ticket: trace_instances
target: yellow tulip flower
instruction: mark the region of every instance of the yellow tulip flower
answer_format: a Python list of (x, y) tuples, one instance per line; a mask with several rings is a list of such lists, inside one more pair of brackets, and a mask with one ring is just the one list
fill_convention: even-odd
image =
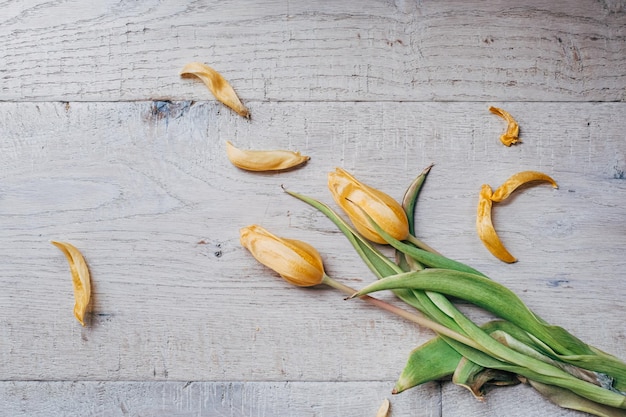
[(272, 269), (278, 273), (287, 281), (297, 286), (307, 287), (321, 284), (325, 276), (321, 255), (310, 245), (302, 241), (277, 237), (258, 225), (251, 225), (240, 230), (240, 242), (260, 263)]
[(398, 240), (405, 240), (409, 234), (409, 230), (407, 217), (401, 205), (390, 196), (374, 188), (368, 186), (360, 182), (346, 171), (337, 167), (336, 170), (328, 174), (328, 186), (336, 203), (344, 210), (359, 233), (367, 239), (374, 242), (383, 244), (387, 242), (375, 231), (365, 213), (386, 232)]

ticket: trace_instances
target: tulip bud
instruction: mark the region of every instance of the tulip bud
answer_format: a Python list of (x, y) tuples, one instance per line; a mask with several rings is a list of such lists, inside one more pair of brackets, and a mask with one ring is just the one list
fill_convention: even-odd
[(240, 242), (259, 262), (277, 272), (287, 281), (297, 286), (309, 287), (322, 283), (325, 275), (322, 259), (317, 250), (308, 244), (301, 241), (277, 237), (258, 225), (251, 225), (240, 230)]
[(369, 240), (383, 244), (387, 242), (375, 230), (371, 225), (369, 220), (363, 211), (378, 225), (389, 234), (398, 240), (403, 240), (407, 238), (409, 233), (408, 220), (405, 212), (400, 204), (387, 194), (366, 185), (360, 182), (346, 171), (337, 167), (336, 170), (328, 174), (328, 186), (336, 203), (344, 210), (359, 233)]

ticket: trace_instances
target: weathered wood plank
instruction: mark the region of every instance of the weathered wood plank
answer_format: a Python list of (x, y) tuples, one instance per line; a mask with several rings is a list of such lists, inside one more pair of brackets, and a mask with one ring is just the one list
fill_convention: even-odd
[(83, 416), (113, 417), (117, 416), (132, 417), (146, 416), (157, 417), (213, 416), (220, 415), (236, 416), (327, 417), (336, 416), (349, 417), (373, 416), (384, 398), (391, 399), (393, 417), (413, 416), (442, 417), (500, 416), (525, 417), (532, 415), (546, 415), (564, 417), (576, 417), (584, 414), (562, 409), (549, 403), (526, 386), (491, 389), (485, 402), (479, 402), (463, 389), (448, 383), (444, 385), (444, 402), (440, 399), (439, 384), (430, 383), (401, 395), (391, 396), (387, 395), (390, 382), (162, 382), (127, 382), (89, 381), (57, 382), (0, 381), (1, 414), (14, 417)]
[[(431, 161), (437, 163), (422, 195), (417, 215), (420, 235), (450, 256), (476, 266), (519, 293), (538, 313), (621, 357), (626, 357), (622, 322), (626, 287), (618, 277), (624, 267), (626, 211), (623, 204), (626, 144), (622, 137), (624, 104), (504, 104), (521, 121), (524, 144), (506, 149), (498, 140), (504, 122), (487, 112), (484, 104), (423, 103), (388, 104), (255, 104), (253, 122), (245, 121), (214, 104), (89, 103), (0, 104), (4, 138), (0, 151), (0, 248), (0, 306), (0, 359), (5, 379), (79, 379), (362, 380), (395, 379), (410, 349), (431, 335), (358, 302), (345, 302), (332, 291), (291, 288), (258, 264), (238, 244), (238, 228), (258, 222), (278, 234), (308, 240), (324, 254), (329, 273), (358, 287), (373, 279), (345, 241), (322, 215), (281, 192), (280, 184), (330, 202), (324, 174), (339, 164), (364, 180), (399, 198), (412, 177)], [(535, 168), (554, 176), (562, 187), (558, 191), (542, 186), (527, 189), (496, 210), (496, 223), (506, 244), (521, 262), (506, 266), (491, 257), (478, 240), (473, 227), (477, 191), (484, 181), (495, 186), (516, 171)], [(241, 147), (298, 149), (313, 157), (305, 168), (281, 175), (256, 175), (234, 169), (225, 157), (224, 140), (233, 138)], [(94, 284), (93, 316), (84, 330), (72, 319), (69, 273), (61, 253), (47, 242), (52, 239), (69, 240), (82, 249), (92, 269)], [(374, 357), (376, 364), (363, 368)]]
[(178, 72), (186, 62), (197, 60), (211, 64), (229, 79), (245, 101), (436, 101), (440, 100), (579, 101), (623, 101), (626, 97), (626, 8), (623, 1), (528, 1), (514, 5), (476, 0), (449, 2), (402, 0), (398, 1), (288, 2), (271, 0), (248, 2), (227, 1), (186, 3), (174, 0), (129, 3), (112, 0), (100, 1), (97, 7), (81, 1), (3, 1), (0, 34), (3, 40), (0, 50), (0, 100), (25, 101), (110, 101), (166, 98), (176, 100), (207, 100), (211, 95), (200, 82), (179, 79)]
[[(163, 390), (173, 399), (181, 386), (170, 381), (206, 381), (199, 390), (220, 390), (231, 385), (211, 381), (234, 381), (248, 409), (275, 416), (283, 398), (294, 407), (291, 415), (304, 415), (325, 397), (321, 393), (306, 394), (317, 382), (324, 392), (349, 385), (309, 415), (351, 415), (342, 404), (381, 386), (358, 411), (363, 416), (385, 396), (413, 347), (432, 335), (359, 302), (347, 302), (330, 290), (293, 288), (256, 263), (238, 243), (238, 228), (258, 222), (276, 233), (310, 242), (323, 253), (329, 273), (358, 288), (373, 278), (327, 219), (281, 191), (280, 184), (330, 202), (324, 174), (341, 165), (363, 180), (399, 198), (408, 182), (427, 164), (436, 162), (418, 205), (419, 235), (438, 249), (481, 270), (513, 289), (540, 315), (621, 358), (626, 358), (624, 326), (626, 287), (619, 277), (624, 268), (626, 210), (623, 204), (626, 143), (623, 139), (625, 103), (494, 103), (510, 111), (521, 123), (523, 144), (507, 149), (498, 140), (505, 122), (488, 112), (485, 103), (253, 103), (251, 122), (212, 102), (69, 103), (0, 103), (0, 231), (0, 367), (4, 381), (0, 389), (33, 394), (13, 407), (38, 408), (36, 394), (71, 386), (76, 394), (87, 388), (86, 401), (75, 405), (78, 411), (97, 398), (124, 398), (125, 390), (140, 404), (160, 404)], [(554, 414), (555, 407), (540, 401), (531, 389), (500, 390), (487, 406), (476, 402), (464, 391), (444, 388), (443, 414), (439, 414), (437, 389), (430, 385), (398, 396), (405, 410), (393, 415), (493, 416)], [(554, 176), (561, 188), (528, 187), (497, 209), (495, 221), (507, 246), (521, 261), (507, 266), (493, 259), (474, 235), (474, 215), (478, 189), (483, 182), (496, 186), (514, 172), (535, 168)], [(232, 140), (241, 147), (298, 149), (313, 158), (303, 169), (279, 175), (253, 174), (232, 168), (224, 153), (224, 140)], [(47, 242), (52, 239), (68, 240), (84, 251), (94, 278), (94, 303), (87, 327), (83, 328), (72, 318), (72, 294), (67, 265), (61, 253)], [(276, 395), (257, 409), (256, 388)], [(99, 381), (148, 381), (131, 388)], [(164, 415), (182, 403), (169, 402), (157, 411)], [(488, 319), (484, 313), (467, 308), (468, 314), (480, 321)], [(296, 392), (283, 386), (285, 380), (300, 384)], [(241, 408), (230, 403), (222, 409), (234, 414)], [(238, 392), (226, 395), (239, 405)], [(53, 407), (63, 407), (64, 401), (51, 401)]]
[[(350, 382), (340, 383), (318, 382), (249, 382), (245, 383), (213, 382), (87, 382), (0, 382), (0, 414), (4, 416), (21, 417), (77, 416), (86, 417), (137, 417), (141, 416), (162, 417), (201, 417), (206, 416), (259, 417), (270, 416), (293, 417), (351, 417), (374, 416), (384, 398), (388, 398), (388, 382)], [(440, 400), (437, 384), (427, 384), (412, 395), (396, 396), (392, 398), (393, 416), (440, 417)]]

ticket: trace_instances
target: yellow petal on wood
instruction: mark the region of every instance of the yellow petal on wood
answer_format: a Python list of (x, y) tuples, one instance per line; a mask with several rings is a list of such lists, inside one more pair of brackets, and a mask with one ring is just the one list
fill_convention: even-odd
[(78, 249), (69, 243), (65, 242), (52, 241), (51, 243), (60, 249), (64, 254), (68, 260), (71, 272), (75, 299), (74, 314), (78, 321), (84, 326), (84, 317), (90, 300), (91, 288), (89, 271), (83, 256)]
[(516, 258), (512, 256), (504, 246), (497, 234), (493, 225), (491, 216), (492, 208), (492, 190), (489, 185), (484, 184), (481, 189), (479, 199), (476, 224), (478, 235), (485, 246), (494, 256), (503, 261), (509, 263), (516, 262)]
[(388, 399), (385, 399), (379, 409), (376, 415), (376, 417), (387, 417), (389, 416), (390, 408), (390, 403)]
[(500, 202), (507, 198), (514, 190), (524, 184), (535, 181), (542, 181), (549, 182), (554, 188), (558, 188), (557, 183), (549, 176), (543, 173), (535, 171), (523, 171), (513, 175), (508, 179), (499, 187), (496, 190), (491, 197), (491, 201), (496, 202)]
[(195, 76), (201, 79), (216, 98), (221, 102), (235, 111), (240, 115), (247, 118), (250, 117), (248, 109), (242, 103), (231, 86), (222, 75), (209, 66), (198, 62), (193, 62), (184, 66), (180, 73), (181, 76)]
[(226, 141), (226, 146), (227, 156), (232, 164), (241, 169), (252, 171), (281, 171), (297, 167), (307, 162), (311, 157), (301, 155), (299, 152), (283, 150), (243, 150), (236, 148), (230, 141)]
[(500, 136), (500, 139), (503, 144), (509, 147), (514, 144), (521, 142), (518, 138), (519, 132), (519, 126), (515, 119), (507, 112), (505, 110), (491, 106), (489, 109), (491, 112), (501, 117), (506, 120), (508, 124), (506, 132)]

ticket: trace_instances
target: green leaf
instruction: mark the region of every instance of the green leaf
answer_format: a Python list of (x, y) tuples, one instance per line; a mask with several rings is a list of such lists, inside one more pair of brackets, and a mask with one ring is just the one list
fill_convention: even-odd
[(422, 171), (412, 182), (407, 189), (403, 197), (402, 204), (408, 219), (409, 227), (409, 233), (415, 236), (415, 220), (414, 222), (416, 202), (422, 187), (433, 165), (431, 164)]
[(548, 325), (538, 319), (526, 305), (512, 291), (498, 283), (480, 275), (446, 269), (434, 269), (398, 274), (373, 283), (359, 291), (359, 295), (385, 289), (410, 289), (442, 293), (468, 301), (485, 309), (508, 321), (512, 322), (532, 335), (561, 355), (584, 355), (593, 354), (592, 350), (583, 342), (576, 338), (561, 327)]
[(462, 358), (454, 372), (452, 380), (453, 383), (468, 389), (477, 399), (484, 400), (484, 385), (496, 385), (500, 386), (515, 385), (520, 383), (519, 378), (514, 374), (502, 370), (485, 368), (471, 361), (466, 358)]
[(626, 417), (626, 410), (608, 406), (594, 402), (577, 395), (570, 391), (565, 389), (531, 380), (528, 380), (529, 384), (545, 397), (554, 403), (564, 408), (585, 412), (594, 415), (602, 417)]
[(441, 379), (452, 375), (462, 357), (459, 353), (450, 347), (447, 342), (439, 337), (435, 337), (412, 351), (404, 368), (399, 378), (394, 387), (393, 394), (399, 393), (405, 390), (427, 382)]
[[(382, 289), (401, 288), (424, 290), (428, 293), (435, 304), (453, 319), (462, 330), (481, 347), (482, 355), (478, 354), (478, 360), (464, 353), (453, 345), (457, 351), (483, 367), (511, 371), (511, 364), (518, 374), (537, 381), (566, 388), (580, 395), (593, 401), (620, 408), (626, 408), (626, 397), (618, 393), (611, 391), (581, 380), (556, 367), (502, 345), (461, 313), (443, 296), (439, 292), (445, 293), (467, 299), (467, 295), (463, 291), (457, 292), (455, 288), (467, 288), (464, 282), (458, 283), (464, 278), (479, 279), (491, 285), (496, 284), (483, 276), (455, 271), (445, 270), (430, 269), (422, 271), (401, 274), (377, 281), (354, 295), (359, 296)], [(515, 323), (524, 329), (524, 323)], [(460, 349), (467, 349), (466, 345)]]
[[(415, 209), (418, 196), (429, 172), (433, 165), (432, 164), (424, 169), (413, 181), (407, 189), (402, 200), (402, 206), (408, 219), (409, 233), (411, 234), (415, 234)], [(408, 257), (402, 252), (396, 249), (395, 253), (396, 263), (398, 265), (406, 272), (424, 269), (424, 266), (413, 258)]]
[[(393, 392), (398, 393), (423, 383), (452, 375), (456, 371), (462, 356), (446, 340), (438, 336), (412, 351)], [(533, 340), (521, 329), (509, 322), (498, 320), (493, 320), (481, 326), (487, 333), (505, 330), (510, 333), (518, 335), (519, 339), (531, 344)], [(464, 358), (466, 368), (474, 365), (476, 374), (485, 368), (472, 362), (468, 359)], [(453, 320), (451, 326), (460, 329)], [(486, 373), (476, 379), (484, 380)], [(498, 379), (499, 372), (492, 377)], [(510, 376), (510, 372), (498, 371), (504, 373)], [(456, 378), (461, 378), (460, 373)], [(430, 367), (434, 369), (425, 369)]]
[[(560, 360), (585, 369), (589, 369), (611, 375), (614, 379), (613, 385), (617, 390), (626, 391), (626, 364), (617, 358), (584, 343), (559, 326), (551, 326), (528, 309), (521, 300), (506, 288), (490, 280), (483, 274), (465, 265), (408, 245), (395, 239), (384, 231), (370, 218), (371, 223), (378, 233), (393, 246), (407, 254), (415, 257), (430, 268), (438, 268), (470, 273), (484, 277), (483, 284), (488, 286), (490, 281), (509, 296), (504, 298), (498, 292), (490, 293), (489, 288), (475, 289), (468, 289), (467, 294), (480, 297), (470, 299), (461, 295), (455, 295), (480, 306), (503, 318), (519, 325), (549, 347), (545, 352)], [(526, 323), (530, 328), (521, 325)], [(480, 298), (486, 301), (482, 304)]]

